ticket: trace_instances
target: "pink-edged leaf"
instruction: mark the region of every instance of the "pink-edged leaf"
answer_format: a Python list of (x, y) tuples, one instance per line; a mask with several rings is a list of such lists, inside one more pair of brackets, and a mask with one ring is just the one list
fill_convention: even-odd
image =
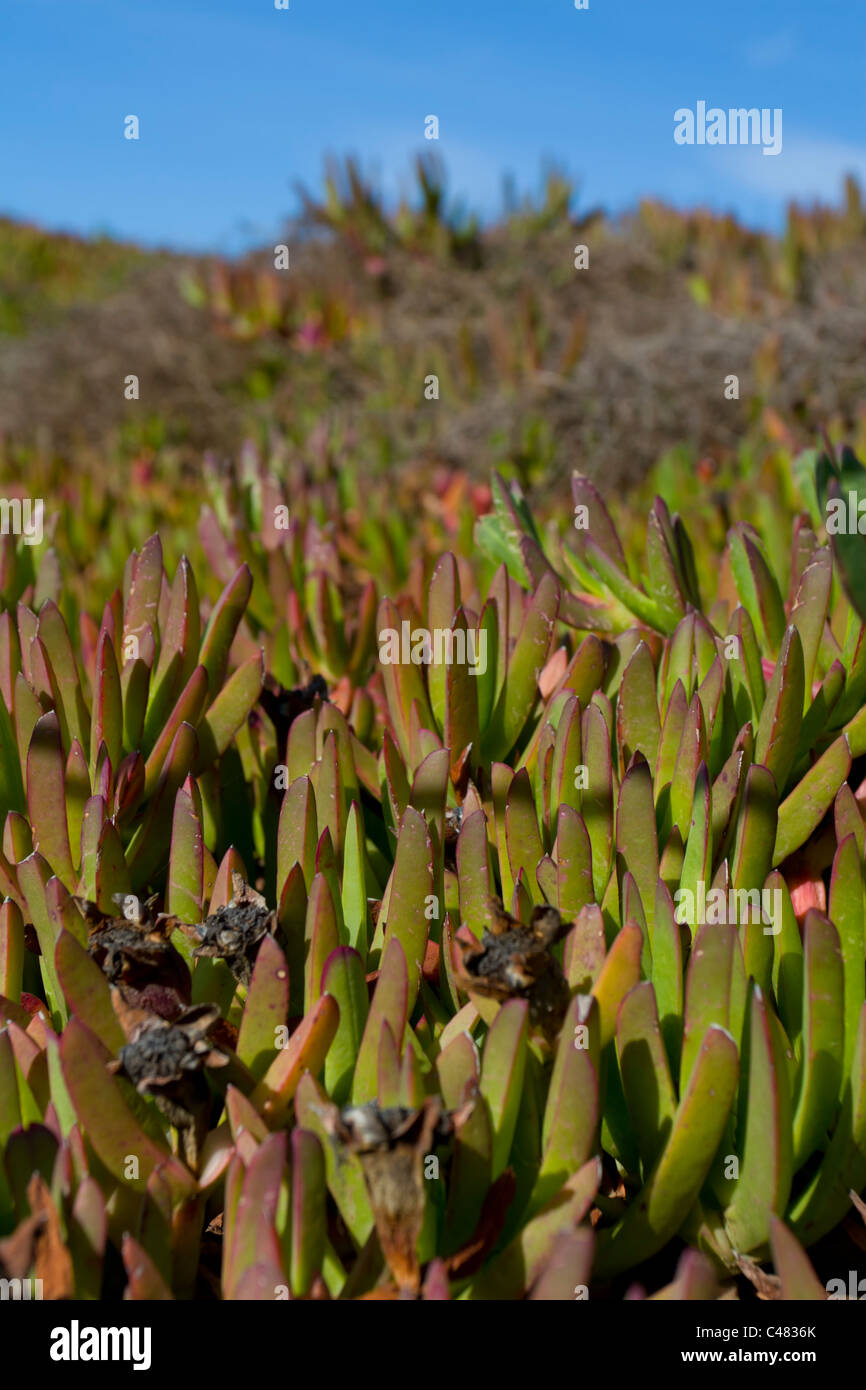
[(65, 771), (59, 721), (56, 713), (52, 711), (39, 718), (33, 732), (27, 758), (27, 797), (31, 823), (33, 827), (35, 847), (70, 890), (74, 889), (76, 878), (72, 862), (65, 808)]
[(308, 945), (305, 973), (304, 997), (306, 1012), (323, 994), (322, 979), (325, 964), (332, 952), (340, 945), (338, 916), (331, 888), (324, 874), (316, 872), (312, 881), (307, 907), (305, 930), (305, 939)]
[[(225, 1283), (225, 1297), (236, 1297), (241, 1278), (260, 1261), (279, 1265), (279, 1248), (274, 1229), (286, 1159), (286, 1134), (271, 1134), (252, 1157), (246, 1171), (237, 1205), (224, 1238), (228, 1240), (230, 1251)], [(269, 1297), (275, 1297), (273, 1287)]]
[(115, 826), (110, 820), (106, 820), (101, 828), (96, 854), (95, 900), (101, 912), (116, 914), (116, 899), (118, 895), (127, 895), (131, 890), (131, 881), (120, 837)]
[(327, 1235), (327, 1219), (326, 1204), (327, 1192), (325, 1163), (321, 1143), (315, 1134), (297, 1127), (291, 1133), (291, 1182), (292, 1204), (291, 1249), (291, 1287), (294, 1298), (308, 1295), (314, 1280), (321, 1272), (325, 1254)]
[(339, 1026), (326, 1060), (325, 1069), (325, 1084), (328, 1092), (337, 1104), (344, 1104), (350, 1093), (352, 1078), (369, 1010), (369, 1003), (362, 957), (352, 948), (340, 945), (327, 959), (321, 978), (322, 992), (330, 994), (337, 1002), (340, 1012)]
[(144, 886), (156, 870), (167, 861), (171, 831), (171, 815), (176, 795), (194, 765), (197, 754), (197, 742), (194, 728), (183, 722), (178, 729), (144, 819), (131, 840), (126, 857), (134, 889)]
[(198, 725), (199, 751), (198, 772), (202, 771), (226, 750), (234, 736), (247, 719), (261, 692), (264, 676), (264, 654), (260, 652), (246, 660), (210, 702), (205, 715)]
[(487, 903), (490, 896), (490, 882), (488, 858), (487, 820), (483, 810), (478, 810), (463, 818), (458, 837), (456, 855), (458, 877), (461, 921), (480, 939), (483, 934), (487, 919)]
[(148, 798), (153, 794), (177, 733), (183, 722), (195, 728), (208, 696), (208, 676), (203, 666), (197, 666), (179, 697), (175, 706), (165, 723), (145, 764), (144, 798)]
[(242, 563), (224, 590), (212, 612), (202, 639), (200, 661), (208, 673), (210, 696), (212, 700), (222, 687), (230, 649), (247, 606), (252, 588), (252, 575), (247, 565)]
[(202, 921), (204, 851), (202, 827), (196, 812), (192, 793), (188, 788), (193, 784), (188, 783), (176, 793), (173, 815), (166, 910), (184, 923), (195, 924)]
[(278, 1030), (286, 1024), (288, 1016), (289, 992), (288, 970), (284, 954), (272, 936), (266, 936), (260, 946), (254, 967), (242, 1018), (236, 1051), (238, 1056), (257, 1080), (262, 1077), (270, 1064), (278, 1044)]
[(399, 830), (394, 868), (389, 883), (384, 928), (389, 938), (400, 942), (405, 953), (408, 973), (408, 1008), (411, 1013), (418, 990), (428, 934), (429, 920), (426, 914), (429, 899), (433, 894), (433, 854), (429, 831), (423, 816), (411, 806), (405, 811)]
[(278, 1127), (283, 1124), (291, 1106), (301, 1075), (308, 1070), (315, 1076), (320, 1072), (338, 1026), (339, 1012), (336, 1002), (327, 993), (317, 1001), (290, 1038), (288, 1046), (280, 1051), (252, 1095), (251, 1101), (259, 1110), (270, 1127)]
[(358, 1054), (352, 1086), (352, 1101), (357, 1104), (376, 1098), (379, 1038), (382, 1023), (387, 1021), (392, 1029), (398, 1048), (402, 1049), (404, 1032), (408, 1015), (408, 976), (405, 952), (398, 938), (390, 937), (386, 944), (376, 986)]
[(170, 1301), (175, 1297), (148, 1252), (127, 1232), (122, 1239), (122, 1258), (127, 1277), (127, 1285), (123, 1295), (125, 1299), (133, 1301)]
[(305, 775), (292, 783), (283, 798), (279, 821), (277, 843), (277, 892), (281, 895), (288, 876), (294, 864), (301, 864), (305, 885), (309, 891), (315, 871), (315, 855), (318, 838), (318, 826), (315, 797), (309, 777)]
[(125, 605), (123, 636), (124, 644), (132, 636), (141, 644), (146, 630), (156, 628), (163, 573), (161, 541), (155, 533), (148, 538), (133, 564), (129, 579), (129, 587)]
[(55, 963), (58, 977), (71, 1013), (79, 1018), (112, 1054), (116, 1054), (126, 1041), (123, 1031), (112, 1007), (108, 983), (102, 971), (81, 943), (67, 931), (60, 932), (55, 950)]

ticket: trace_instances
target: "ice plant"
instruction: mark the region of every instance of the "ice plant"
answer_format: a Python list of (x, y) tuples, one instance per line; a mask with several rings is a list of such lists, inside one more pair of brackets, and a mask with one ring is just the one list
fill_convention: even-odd
[[(56, 1287), (87, 1297), (573, 1299), (578, 1288), (595, 1297), (718, 1298), (742, 1274), (775, 1297), (823, 1298), (826, 1238), (841, 1228), (866, 1184), (866, 829), (866, 626), (862, 612), (863, 536), (826, 527), (832, 501), (860, 495), (862, 472), (849, 452), (816, 460), (810, 512), (796, 517), (784, 562), (754, 525), (732, 524), (709, 589), (682, 520), (659, 498), (649, 512), (640, 574), (595, 486), (578, 474), (559, 535), (537, 528), (523, 495), (497, 477), (474, 557), (445, 552), (388, 591), (355, 563), (366, 534), (356, 523), (327, 532), (309, 515), (280, 535), (268, 520), (283, 503), (272, 476), (256, 464), (202, 515), (202, 533), (224, 591), (205, 622), (185, 560), (169, 583), (155, 538), (133, 557), (99, 624), (84, 615), (73, 634), (56, 603), (28, 598), (0, 613), (3, 838), (0, 862), (0, 1263), (25, 1275), (46, 1266), (32, 1220), (57, 1233), (70, 1261)], [(407, 624), (423, 659), (378, 660), (380, 634)]]

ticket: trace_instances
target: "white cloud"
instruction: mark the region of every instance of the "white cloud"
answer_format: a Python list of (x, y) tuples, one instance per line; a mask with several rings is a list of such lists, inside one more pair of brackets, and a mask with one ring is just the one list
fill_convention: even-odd
[(744, 51), (746, 63), (752, 68), (761, 69), (777, 67), (789, 61), (794, 55), (796, 46), (793, 34), (789, 31), (782, 31), (747, 44)]
[(727, 171), (733, 182), (768, 195), (801, 201), (816, 199), (831, 202), (838, 202), (846, 174), (852, 174), (866, 187), (866, 147), (841, 141), (788, 134), (783, 128), (783, 149), (775, 158), (763, 158), (759, 149), (748, 147), (730, 147), (729, 152), (730, 163)]

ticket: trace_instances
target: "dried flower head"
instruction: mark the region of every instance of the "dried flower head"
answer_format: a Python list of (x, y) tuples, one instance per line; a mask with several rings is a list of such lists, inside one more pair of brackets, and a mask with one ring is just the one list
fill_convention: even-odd
[(145, 1010), (167, 1020), (175, 1019), (189, 1003), (191, 996), (191, 978), (187, 963), (168, 939), (178, 920), (165, 914), (152, 915), (156, 900), (152, 898), (142, 906), (132, 894), (116, 898), (123, 911), (123, 916), (113, 917), (103, 915), (93, 902), (78, 900), (89, 927), (88, 950), (128, 1007)]
[(172, 1023), (154, 1016), (143, 1019), (135, 1029), (130, 1040), (120, 1051), (118, 1061), (108, 1065), (111, 1071), (124, 1073), (140, 1093), (151, 1096), (160, 1110), (181, 1135), (186, 1161), (192, 1169), (196, 1168), (201, 1143), (207, 1130), (211, 1099), (204, 1069), (225, 1067), (229, 1061), (228, 1056), (216, 1047), (211, 1035), (220, 1017), (215, 1004), (192, 1006)]
[(559, 912), (550, 906), (535, 907), (528, 927), (515, 919), (493, 898), (487, 903), (491, 922), (480, 942), (458, 942), (462, 952), (462, 961), (456, 977), (461, 988), (502, 1002), (512, 997), (527, 998), (532, 1022), (552, 1044), (560, 1030), (569, 1001), (569, 988), (561, 967), (550, 948), (570, 930), (572, 923), (563, 920)]
[(276, 912), (268, 909), (264, 897), (252, 889), (237, 872), (232, 874), (233, 895), (231, 901), (209, 916), (203, 924), (196, 928), (200, 941), (194, 952), (197, 957), (220, 958), (225, 960), (237, 980), (244, 985), (249, 984), (260, 945), (266, 935), (271, 934), (280, 939)]
[(375, 1102), (349, 1106), (332, 1116), (331, 1127), (336, 1138), (358, 1157), (363, 1170), (381, 1246), (390, 1270), (399, 1289), (414, 1298), (420, 1286), (420, 1267), (417, 1248), (425, 1213), (424, 1159), (435, 1147), (448, 1141), (472, 1105), (452, 1114), (445, 1111), (439, 1098), (431, 1095), (419, 1107), (412, 1109), (400, 1106), (380, 1108)]

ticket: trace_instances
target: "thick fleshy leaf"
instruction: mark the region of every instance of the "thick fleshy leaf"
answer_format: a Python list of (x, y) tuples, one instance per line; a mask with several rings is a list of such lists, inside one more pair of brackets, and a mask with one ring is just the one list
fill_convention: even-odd
[(146, 631), (155, 628), (163, 575), (162, 562), (162, 548), (159, 536), (154, 534), (148, 538), (139, 554), (133, 557), (128, 593), (125, 604), (123, 635), (124, 645), (131, 636), (142, 645)]
[(603, 917), (600, 909), (594, 903), (590, 903), (578, 912), (573, 929), (566, 938), (563, 963), (565, 975), (571, 989), (578, 993), (589, 993), (603, 966), (606, 952)]
[(500, 1009), (486, 1036), (482, 1058), (480, 1089), (488, 1104), (493, 1128), (493, 1152), (491, 1177), (494, 1181), (504, 1171), (510, 1151), (516, 1124), (525, 1069), (528, 1034), (528, 1004), (522, 1000), (509, 1000)]
[(839, 841), (830, 881), (829, 916), (839, 936), (844, 974), (844, 1001), (839, 1022), (844, 1036), (844, 1053), (839, 1087), (849, 1075), (853, 1059), (859, 1020), (866, 997), (863, 962), (866, 954), (866, 896), (864, 886), (862, 852), (855, 832)]
[(805, 672), (803, 648), (797, 627), (786, 628), (778, 660), (768, 687), (766, 698), (756, 733), (755, 760), (770, 771), (780, 792), (785, 788), (798, 746), (805, 694)]
[[(773, 989), (778, 1005), (780, 1019), (792, 1044), (797, 1045), (802, 1027), (804, 965), (803, 944), (789, 889), (783, 875), (775, 869), (768, 877), (765, 887), (769, 893), (780, 895), (772, 900), (781, 905), (781, 922), (774, 940), (773, 973)], [(853, 1031), (856, 1037), (856, 1023)]]
[(775, 1270), (781, 1281), (781, 1299), (792, 1301), (825, 1301), (828, 1292), (818, 1278), (807, 1256), (793, 1234), (780, 1218), (773, 1214), (770, 1218), (770, 1240)]
[[(453, 634), (455, 659), (446, 667), (446, 702), (443, 734), (446, 746), (450, 750), (452, 770), (457, 768), (462, 754), (468, 747), (473, 750), (473, 765), (477, 760), (480, 733), (478, 709), (479, 697), (478, 681), (486, 672), (491, 658), (485, 633), (469, 627), (464, 611), (460, 608), (448, 630)], [(466, 660), (457, 660), (462, 646), (466, 651)]]
[(195, 728), (208, 695), (207, 674), (204, 667), (199, 665), (195, 669), (165, 723), (145, 764), (144, 797), (152, 796), (179, 728), (185, 723)]
[(562, 1186), (541, 1211), (528, 1222), (510, 1244), (473, 1281), (468, 1296), (472, 1300), (518, 1300), (541, 1276), (555, 1240), (561, 1234), (572, 1236), (590, 1208), (601, 1180), (601, 1164), (599, 1158), (592, 1158)]
[(65, 810), (65, 764), (57, 715), (52, 710), (37, 721), (31, 740), (27, 760), (27, 797), (35, 847), (70, 891), (74, 890), (75, 882)]
[(819, 648), (829, 606), (833, 569), (830, 552), (825, 548), (816, 548), (812, 553), (812, 558), (802, 575), (790, 620), (792, 625), (797, 628), (802, 643), (804, 662), (804, 710), (811, 702), (811, 694)]
[(100, 638), (97, 652), (92, 726), (91, 730), (90, 759), (91, 772), (95, 770), (99, 747), (104, 743), (113, 766), (118, 766), (122, 755), (123, 735), (123, 704), (120, 678), (113, 644), (108, 633), (104, 632)]
[(95, 855), (95, 873), (93, 898), (100, 910), (110, 915), (116, 913), (117, 895), (125, 895), (130, 892), (131, 882), (119, 833), (111, 820), (105, 820), (100, 828)]
[(357, 1249), (363, 1249), (373, 1228), (374, 1222), (363, 1172), (355, 1155), (339, 1155), (329, 1130), (329, 1122), (336, 1109), (308, 1072), (299, 1081), (295, 1104), (297, 1122), (306, 1131), (311, 1131), (319, 1137), (324, 1156), (328, 1188)]
[(505, 840), (512, 881), (517, 882), (522, 871), (534, 902), (540, 902), (541, 895), (536, 882), (536, 868), (545, 853), (538, 825), (531, 780), (527, 768), (522, 768), (512, 779), (509, 787), (505, 809)]
[(757, 534), (753, 527), (740, 523), (729, 532), (729, 549), (731, 565), (740, 599), (748, 613), (756, 631), (761, 637), (763, 648), (775, 654), (781, 643), (785, 627), (784, 606), (777, 582), (771, 571)]
[(680, 554), (667, 506), (661, 497), (656, 497), (648, 517), (646, 539), (647, 589), (654, 601), (666, 632), (672, 631), (685, 612), (688, 584), (682, 571)]
[(174, 1297), (169, 1285), (160, 1273), (156, 1265), (146, 1251), (129, 1233), (124, 1233), (122, 1247), (122, 1257), (127, 1276), (127, 1284), (123, 1295), (128, 1301), (171, 1301)]
[(102, 1287), (102, 1266), (107, 1236), (107, 1223), (104, 1198), (96, 1181), (86, 1174), (79, 1182), (68, 1219), (68, 1244), (75, 1271), (76, 1293), (79, 1299), (98, 1299)]
[(24, 923), (20, 908), (10, 898), (0, 904), (0, 994), (17, 1001), (20, 997), (22, 986), (25, 948), (24, 941)]
[(262, 941), (256, 959), (242, 1017), (236, 1050), (239, 1058), (257, 1080), (261, 1078), (273, 1060), (273, 1055), (279, 1044), (279, 1031), (287, 1024), (289, 999), (289, 985), (288, 970), (284, 954), (272, 936), (268, 935)]
[(353, 1079), (351, 1097), (356, 1104), (375, 1099), (377, 1087), (379, 1034), (383, 1021), (390, 1025), (398, 1048), (402, 1049), (403, 1039), (408, 1013), (408, 977), (405, 952), (398, 938), (392, 936), (388, 941), (383, 955), (378, 979), (360, 1045)]
[(428, 701), (426, 689), (419, 665), (412, 658), (413, 649), (421, 655), (421, 636), (429, 643), (429, 636), (424, 629), (413, 629), (409, 619), (401, 619), (396, 606), (388, 599), (383, 599), (377, 617), (377, 626), (382, 674), (394, 733), (403, 759), (411, 765), (410, 732), (412, 706), (416, 703), (424, 728), (435, 728), (435, 721)]
[(671, 820), (685, 844), (690, 830), (694, 790), (701, 765), (709, 765), (709, 755), (703, 706), (697, 693), (692, 699), (684, 717), (682, 733), (672, 776), (670, 792), (670, 810)]
[(184, 923), (193, 924), (202, 922), (203, 896), (204, 850), (202, 828), (196, 812), (193, 795), (186, 785), (176, 794), (173, 815), (166, 910)]
[(168, 862), (173, 808), (176, 795), (191, 771), (197, 755), (197, 741), (194, 729), (188, 723), (182, 723), (178, 729), (163, 767), (153, 796), (144, 819), (132, 838), (126, 855), (133, 889), (144, 887), (159, 867)]
[(651, 775), (648, 763), (637, 754), (621, 784), (617, 813), (616, 846), (624, 867), (632, 874), (639, 892), (647, 924), (650, 948), (652, 947), (656, 889), (659, 873), (658, 847)]
[(593, 882), (596, 901), (601, 901), (608, 881), (613, 838), (614, 810), (614, 793), (609, 732), (601, 709), (595, 704), (591, 704), (584, 713), (582, 721), (582, 743), (587, 785), (581, 797), (581, 814), (591, 843)]
[(726, 1029), (730, 1027), (732, 982), (737, 935), (732, 924), (708, 922), (699, 927), (691, 951), (686, 981), (683, 1037), (679, 1084), (680, 1095), (684, 1094), (708, 1030), (713, 1024)]
[(677, 1102), (661, 1032), (653, 987), (648, 981), (635, 986), (623, 999), (617, 1018), (616, 1048), (624, 1095), (634, 1129), (644, 1172), (649, 1172), (663, 1149), (673, 1124)]
[(488, 858), (487, 819), (483, 810), (477, 810), (464, 817), (459, 831), (456, 851), (461, 921), (480, 939), (484, 932), (487, 914), (487, 902), (490, 895), (490, 882)]
[(603, 1280), (651, 1256), (675, 1234), (701, 1190), (725, 1127), (738, 1078), (737, 1049), (731, 1036), (715, 1025), (707, 1031), (675, 1116), (671, 1135), (641, 1195), (632, 1202), (620, 1223), (610, 1232), (604, 1232), (599, 1239), (594, 1268), (595, 1275)]
[(811, 909), (806, 916), (803, 935), (804, 943), (803, 1036), (799, 1085), (793, 1113), (793, 1167), (798, 1170), (816, 1149), (823, 1146), (837, 1109), (837, 1100), (842, 1084), (845, 1021), (843, 963), (838, 934), (834, 924)]
[(582, 818), (570, 805), (559, 805), (556, 824), (555, 859), (556, 904), (564, 919), (571, 920), (577, 918), (580, 912), (593, 902), (592, 861), (592, 850), (588, 834)]
[(277, 845), (277, 891), (281, 895), (290, 871), (295, 863), (300, 864), (308, 891), (315, 872), (315, 856), (318, 839), (318, 827), (315, 796), (309, 778), (305, 775), (292, 783), (283, 798), (279, 822)]
[(594, 1250), (594, 1237), (591, 1230), (581, 1228), (570, 1234), (561, 1234), (554, 1239), (550, 1255), (527, 1297), (533, 1301), (572, 1301), (577, 1298), (588, 1296), (591, 1269)]
[[(276, 1277), (276, 1284), (282, 1284), (279, 1246), (274, 1228), (277, 1214), (286, 1155), (286, 1134), (273, 1134), (258, 1148), (247, 1166), (238, 1200), (229, 1220), (224, 1220), (224, 1238), (230, 1249), (224, 1277), (224, 1290), (226, 1298), (261, 1297), (253, 1290), (241, 1291), (242, 1280), (249, 1277), (262, 1263), (271, 1267)], [(273, 1282), (268, 1293), (272, 1299), (275, 1286)]]
[(617, 1012), (624, 997), (638, 982), (640, 977), (643, 936), (640, 926), (634, 923), (628, 923), (619, 931), (608, 953), (601, 971), (593, 986), (592, 993), (598, 1002), (600, 1022), (600, 1045), (603, 1049), (615, 1036)]
[(261, 692), (264, 675), (264, 655), (260, 652), (242, 664), (215, 696), (212, 691), (207, 713), (197, 726), (199, 745), (198, 771), (202, 770), (223, 753), (236, 733), (246, 721)]
[(344, 845), (341, 901), (344, 925), (349, 945), (365, 957), (368, 941), (369, 915), (366, 890), (367, 880), (367, 863), (364, 843), (363, 816), (359, 802), (353, 801), (348, 812)]
[(327, 959), (322, 975), (322, 990), (334, 998), (340, 1010), (339, 1025), (326, 1059), (324, 1076), (326, 1090), (337, 1105), (347, 1103), (351, 1089), (353, 1075), (369, 1010), (369, 1003), (362, 957), (350, 947), (340, 946)]
[(832, 804), (839, 787), (847, 778), (851, 767), (852, 751), (847, 736), (844, 734), (833, 742), (793, 789), (778, 808), (778, 821), (772, 863), (776, 867), (805, 842), (820, 822)]
[(731, 865), (731, 883), (735, 890), (752, 890), (763, 885), (772, 866), (773, 846), (776, 841), (777, 823), (777, 791), (775, 781), (770, 771), (755, 763), (749, 770), (746, 777), (743, 801), (738, 820)]
[(38, 852), (35, 851), (17, 866), (18, 881), (27, 901), (28, 916), (36, 932), (40, 949), (40, 967), (52, 1020), (52, 1026), (59, 1031), (67, 1015), (66, 1007), (54, 964), (54, 954), (57, 937), (57, 926), (48, 909), (46, 894), (47, 885), (51, 878), (50, 867)]
[(457, 1125), (449, 1184), (448, 1206), (442, 1240), (443, 1253), (453, 1254), (462, 1249), (475, 1232), (478, 1216), (491, 1185), (492, 1177), (493, 1130), (489, 1109), (480, 1097), (467, 1115)]
[(301, 1077), (306, 1070), (316, 1076), (321, 1070), (339, 1022), (339, 1011), (335, 1001), (325, 993), (312, 1007), (292, 1035), (286, 1048), (280, 1050), (251, 1097), (252, 1104), (258, 1108), (270, 1127), (277, 1128), (284, 1124)]
[(304, 993), (305, 1013), (323, 994), (322, 979), (325, 964), (331, 954), (340, 945), (338, 916), (331, 889), (325, 876), (321, 873), (316, 873), (313, 878), (308, 899), (305, 928), (306, 954)]
[(584, 1164), (596, 1146), (596, 1131), (599, 1118), (599, 1098), (598, 1075), (600, 1059), (599, 1040), (600, 1025), (598, 1003), (590, 997), (578, 996), (571, 1001), (560, 1035), (545, 1109), (542, 1133), (542, 1162), (532, 1201), (532, 1210), (541, 1207), (556, 1193), (569, 1176)]
[(199, 660), (207, 672), (209, 697), (212, 701), (222, 689), (230, 649), (245, 611), (252, 588), (252, 576), (248, 566), (244, 564), (237, 571), (223, 592), (212, 612), (203, 636)]
[(725, 1217), (726, 1228), (734, 1250), (747, 1254), (763, 1251), (769, 1236), (769, 1215), (783, 1213), (789, 1197), (793, 1173), (792, 1108), (787, 1068), (779, 1023), (765, 1002), (760, 988), (753, 984), (744, 1037), (737, 1131), (737, 1154), (739, 1158), (739, 1175)]
[(840, 1113), (829, 1144), (819, 1168), (791, 1208), (790, 1220), (795, 1236), (808, 1246), (818, 1240), (840, 1222), (850, 1209), (849, 1191), (859, 1192), (866, 1184), (866, 1005), (864, 1005), (859, 1022), (851, 1074), (845, 1089)]
[(107, 1048), (112, 1054), (116, 1054), (126, 1041), (123, 1032), (112, 1007), (108, 983), (102, 971), (83, 946), (68, 931), (60, 932), (55, 950), (55, 960), (57, 975), (70, 1009)]
[(430, 919), (428, 912), (434, 894), (432, 844), (424, 817), (411, 806), (406, 809), (399, 829), (394, 868), (389, 883), (384, 926), (388, 939), (398, 941), (404, 950), (408, 974), (408, 1008), (411, 1013), (418, 990)]
[(509, 657), (505, 684), (492, 712), (489, 725), (482, 735), (482, 746), (490, 758), (501, 758), (508, 754), (522, 731), (538, 696), (538, 677), (547, 657), (558, 611), (559, 586), (554, 576), (550, 574), (543, 577), (526, 607), (523, 623), (517, 642)]
[(290, 1274), (292, 1295), (297, 1298), (308, 1295), (316, 1276), (322, 1272), (327, 1234), (326, 1199), (327, 1194), (325, 1161), (321, 1143), (314, 1133), (295, 1127), (291, 1134), (291, 1245)]
[(649, 649), (644, 642), (639, 642), (624, 671), (617, 704), (617, 731), (623, 767), (628, 766), (635, 751), (642, 753), (653, 768), (657, 761), (661, 731), (656, 694), (656, 675)]
[(193, 571), (186, 556), (181, 556), (172, 585), (167, 615), (164, 623), (160, 619), (161, 639), (160, 652), (153, 675), (152, 688), (147, 710), (144, 735), (146, 748), (151, 748), (177, 698), (189, 680), (197, 663), (201, 636), (199, 602)]
[(650, 1297), (650, 1301), (715, 1301), (721, 1294), (714, 1266), (708, 1258), (695, 1250), (689, 1249), (684, 1252), (677, 1264), (675, 1281)]

